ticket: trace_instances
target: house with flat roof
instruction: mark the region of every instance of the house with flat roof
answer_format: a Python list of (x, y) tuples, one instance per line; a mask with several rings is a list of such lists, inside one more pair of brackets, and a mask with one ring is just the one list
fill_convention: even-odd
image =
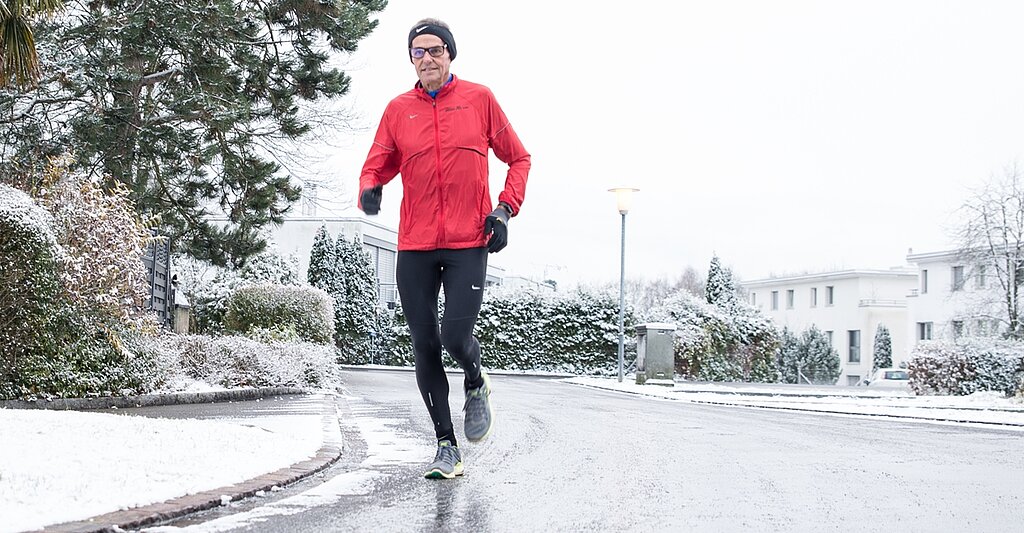
[(785, 327), (798, 335), (813, 325), (823, 331), (840, 356), (841, 374), (838, 383), (852, 385), (868, 377), (872, 371), (874, 337), (879, 325), (885, 325), (891, 334), (893, 362), (897, 364), (909, 358), (911, 340), (906, 325), (908, 321), (907, 297), (918, 285), (917, 272), (911, 269), (900, 267), (887, 270), (850, 270), (779, 277), (743, 282), (739, 285), (747, 292), (750, 303), (758, 308), (780, 328)]

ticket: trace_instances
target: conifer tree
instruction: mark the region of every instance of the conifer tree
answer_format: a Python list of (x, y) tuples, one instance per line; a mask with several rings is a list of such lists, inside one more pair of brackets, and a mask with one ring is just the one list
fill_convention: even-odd
[(727, 310), (735, 309), (736, 303), (736, 290), (731, 271), (721, 265), (719, 258), (716, 254), (712, 259), (710, 265), (706, 285), (706, 296), (707, 302)]
[(891, 337), (888, 328), (883, 324), (879, 324), (874, 338), (873, 351), (873, 371), (882, 368), (888, 368), (892, 367), (892, 354)]
[(780, 375), (780, 381), (784, 383), (799, 383), (800, 379), (798, 373), (801, 363), (799, 359), (800, 355), (800, 340), (792, 331), (787, 328), (783, 328), (780, 340), (780, 345), (778, 351), (778, 368)]
[(337, 292), (336, 273), (336, 251), (334, 242), (327, 230), (326, 225), (322, 225), (314, 237), (313, 244), (311, 249), (309, 265), (307, 271), (307, 280), (310, 285), (319, 288), (332, 295)]
[[(107, 191), (119, 184), (127, 188), (142, 217), (160, 216), (162, 232), (170, 237), (178, 250), (220, 266), (242, 266), (247, 258), (265, 249), (264, 227), (280, 222), (300, 195), (299, 181), (284, 165), (313, 132), (345, 127), (345, 114), (330, 110), (330, 101), (349, 92), (350, 78), (335, 66), (338, 55), (352, 52), (378, 23), (372, 16), (383, 9), (387, 0), (322, 0), (306, 2), (287, 0), (208, 0), (201, 2), (138, 2), (134, 0), (104, 0), (69, 4), (65, 16), (36, 21), (33, 30), (44, 77), (31, 93), (0, 89), (0, 146), (0, 181), (27, 190), (37, 190), (39, 170), (50, 156), (70, 152), (77, 157), (72, 167), (103, 178)], [(208, 215), (224, 215), (228, 220), (212, 222)]]
[(799, 351), (799, 360), (801, 364), (801, 372), (815, 384), (834, 384), (840, 373), (840, 359), (838, 354), (832, 347), (827, 338), (816, 326), (812, 325), (802, 336)]
[(337, 273), (342, 280), (343, 288), (335, 297), (338, 313), (336, 325), (337, 343), (342, 352), (342, 357), (348, 362), (366, 362), (373, 347), (373, 338), (377, 328), (377, 306), (378, 302), (376, 278), (368, 253), (363, 249), (358, 237), (350, 241), (340, 234), (335, 244)]

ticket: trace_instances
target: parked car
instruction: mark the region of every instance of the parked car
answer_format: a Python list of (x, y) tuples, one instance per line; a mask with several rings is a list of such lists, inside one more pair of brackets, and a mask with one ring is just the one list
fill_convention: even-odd
[(867, 382), (867, 387), (902, 389), (909, 389), (909, 370), (901, 368), (883, 368), (875, 371)]

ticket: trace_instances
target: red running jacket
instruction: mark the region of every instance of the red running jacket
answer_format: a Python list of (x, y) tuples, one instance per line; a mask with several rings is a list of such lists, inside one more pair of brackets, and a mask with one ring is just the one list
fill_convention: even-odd
[(403, 190), (398, 237), (398, 250), (460, 249), (485, 246), (487, 238), (483, 235), (484, 219), (493, 209), (488, 183), (488, 149), (509, 166), (503, 191), (499, 194), (498, 201), (507, 203), (517, 215), (523, 201), (531, 159), (490, 90), (485, 86), (454, 78), (433, 99), (419, 85), (388, 103), (360, 175), (360, 191), (386, 184), (401, 173)]

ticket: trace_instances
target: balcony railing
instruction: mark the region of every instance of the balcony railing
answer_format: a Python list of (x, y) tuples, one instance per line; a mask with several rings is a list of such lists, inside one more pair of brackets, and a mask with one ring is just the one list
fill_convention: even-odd
[(905, 308), (907, 305), (906, 301), (902, 300), (888, 299), (859, 299), (859, 307), (880, 307), (901, 308)]

